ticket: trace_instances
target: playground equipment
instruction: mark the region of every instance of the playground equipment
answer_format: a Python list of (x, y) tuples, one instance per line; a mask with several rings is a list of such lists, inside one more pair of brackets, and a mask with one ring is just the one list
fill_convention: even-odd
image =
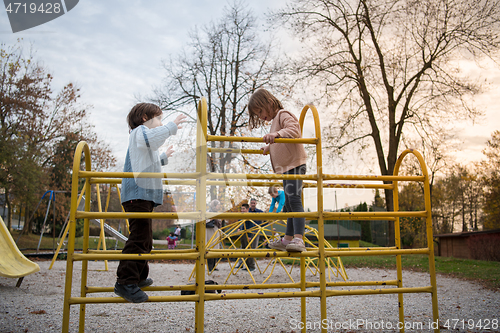
[(18, 278), (16, 286), (19, 288), (25, 276), (39, 271), (40, 269), (38, 265), (25, 257), (19, 250), (10, 233), (4, 223), (2, 218), (0, 216), (0, 254), (1, 252), (0, 261), (0, 276), (11, 278)]
[[(305, 105), (299, 119), (302, 129), (307, 111), (312, 111), (315, 128), (315, 138), (289, 139), (280, 138), (274, 141), (291, 144), (299, 143), (316, 145), (316, 169), (314, 174), (299, 175), (225, 174), (207, 172), (207, 152), (228, 152), (232, 149), (220, 148), (208, 148), (206, 143), (211, 141), (254, 142), (261, 143), (264, 139), (253, 137), (230, 137), (207, 135), (207, 106), (204, 97), (198, 105), (198, 121), (196, 143), (196, 173), (141, 173), (135, 177), (164, 179), (164, 184), (176, 185), (178, 184), (196, 186), (196, 210), (192, 212), (165, 213), (95, 212), (90, 211), (90, 196), (86, 196), (84, 212), (77, 210), (78, 184), (80, 179), (85, 179), (85, 192), (90, 193), (91, 184), (115, 182), (119, 178), (133, 178), (134, 173), (91, 171), (90, 149), (85, 142), (80, 142), (75, 153), (72, 181), (72, 203), (71, 207), (62, 330), (68, 332), (71, 306), (80, 304), (79, 328), (83, 333), (85, 325), (85, 308), (88, 303), (126, 303), (122, 297), (88, 297), (89, 293), (113, 293), (113, 287), (93, 287), (87, 281), (88, 261), (116, 259), (140, 260), (181, 259), (196, 261), (195, 272), (196, 284), (190, 285), (149, 287), (145, 290), (165, 291), (180, 290), (196, 291), (194, 295), (149, 296), (149, 302), (195, 302), (195, 331), (201, 333), (204, 329), (205, 302), (257, 298), (301, 298), (301, 320), (306, 331), (306, 297), (320, 298), (321, 322), (327, 321), (327, 297), (361, 295), (398, 294), (399, 320), (404, 331), (404, 314), (403, 295), (409, 293), (430, 293), (433, 319), (437, 324), (434, 332), (439, 332), (437, 296), (428, 173), (421, 154), (413, 150), (405, 150), (398, 159), (392, 176), (324, 175), (322, 165), (321, 136), (318, 112), (313, 105)], [(317, 189), (317, 211), (300, 213), (259, 213), (259, 219), (285, 219), (289, 217), (301, 217), (318, 220), (318, 247), (301, 253), (294, 253), (264, 249), (246, 249), (242, 250), (226, 249), (208, 249), (205, 243), (207, 217), (211, 217), (206, 211), (206, 186), (261, 186), (268, 187), (281, 179), (295, 179), (310, 180), (309, 186)], [(118, 251), (88, 250), (89, 219), (128, 218), (140, 218), (173, 219), (195, 219), (199, 221), (196, 225), (196, 248), (188, 250), (154, 250), (149, 254), (122, 254)], [(205, 260), (211, 258), (299, 258), (301, 282), (252, 285), (236, 284), (223, 286), (228, 292), (221, 294), (206, 293), (210, 290), (217, 290), (220, 286), (205, 284)], [(386, 248), (327, 248), (324, 237), (324, 219), (349, 220), (394, 220), (395, 232), (395, 246)], [(356, 281), (326, 282), (326, 259), (335, 256), (394, 256), (396, 263), (396, 279), (377, 281)], [(395, 210), (388, 212), (324, 212), (323, 207), (323, 191), (324, 187), (341, 188), (389, 189), (393, 191)], [(428, 258), (430, 285), (421, 287), (403, 287), (401, 255), (425, 254)], [(420, 217), (426, 219), (427, 247), (418, 249), (401, 249), (399, 217)], [(398, 185), (399, 181), (414, 181), (423, 183), (425, 202), (425, 211), (399, 211), (398, 196)], [(399, 176), (398, 172), (403, 159), (409, 154), (413, 154), (419, 161), (423, 176)], [(76, 218), (84, 218), (84, 231), (83, 254), (74, 253)], [(319, 282), (306, 281), (306, 258), (318, 258)], [(82, 261), (80, 297), (76, 297), (71, 294), (75, 261)], [(255, 213), (219, 213), (217, 219), (252, 219)], [(261, 150), (234, 150), (235, 153), (260, 154)], [(326, 183), (328, 181), (346, 181), (359, 182), (354, 184)], [(82, 153), (85, 157), (85, 171), (80, 170)], [(280, 292), (263, 292), (272, 288), (280, 288)], [(353, 288), (359, 286), (368, 286), (373, 288)], [(322, 326), (322, 333), (328, 329)]]
[[(277, 232), (275, 227), (280, 226), (286, 229), (286, 222), (279, 220), (260, 224), (254, 223), (253, 228), (245, 229), (245, 223), (248, 220), (241, 220), (223, 227), (208, 240), (206, 247), (209, 251), (218, 248), (222, 248), (230, 250), (238, 250), (237, 242), (243, 237), (248, 237), (249, 239), (245, 250), (252, 250), (251, 245), (257, 237), (264, 241), (257, 246), (257, 249), (266, 249), (266, 245), (277, 235), (284, 236), (284, 232)], [(261, 269), (258, 262), (256, 260), (256, 267), (260, 274), (265, 274), (268, 269), (270, 270), (268, 276), (262, 282), (264, 285), (271, 277), (276, 267), (281, 267), (286, 273), (293, 284), (295, 282), (291, 275), (295, 261), (301, 261), (297, 258), (290, 258), (292, 264), (289, 271), (280, 257), (273, 257), (267, 263), (266, 267)], [(347, 274), (340, 258), (327, 257), (326, 262), (328, 277), (328, 281), (332, 283), (333, 277), (341, 277), (345, 282), (347, 279)], [(227, 259), (231, 269), (227, 277), (224, 282), (224, 286), (232, 275), (235, 275), (245, 267), (248, 269), (245, 271), (249, 274), (254, 284), (257, 284), (244, 259), (238, 259), (234, 263)], [(305, 226), (304, 241), (307, 247), (317, 251), (317, 245), (309, 239), (319, 239), (319, 234), (317, 230), (307, 225)], [(318, 258), (305, 257), (305, 268), (311, 272), (314, 277), (319, 271)], [(334, 249), (329, 243), (325, 241), (325, 246), (330, 249)], [(189, 279), (191, 280), (195, 275), (196, 266)], [(215, 268), (223, 259), (216, 260)], [(238, 260), (242, 260), (242, 265), (237, 267)], [(208, 271), (209, 275), (214, 271)], [(333, 259), (337, 259), (335, 263)]]
[[(36, 251), (36, 253), (38, 253), (40, 248), (41, 241), (45, 230), (46, 224), (50, 210), (51, 203), (53, 203), (53, 209), (54, 229), (55, 227), (56, 210), (55, 195), (57, 193), (63, 193), (66, 191), (61, 191), (47, 190), (42, 196), (37, 205), (30, 218), (26, 223), (29, 223), (34, 216), (43, 200), (47, 194), (49, 194), (48, 199), (47, 207), (43, 224), (42, 224), (40, 236)], [(17, 243), (23, 234), (25, 229), (23, 227), (23, 229), (17, 239), (16, 242)]]
[[(96, 220), (98, 219), (91, 219), (92, 222), (100, 227), (100, 231), (99, 242), (97, 245), (97, 249), (99, 249), (102, 243), (103, 250), (106, 250), (105, 231), (118, 241), (126, 242), (128, 238), (112, 227), (106, 223), (104, 219)], [(66, 236), (68, 235), (69, 229), (69, 224), (67, 224), (70, 215), (69, 214), (64, 224), (60, 235), (59, 236), (58, 246), (54, 254), (49, 270), (52, 269), (55, 262), (62, 247), (65, 243)], [(78, 210), (82, 210), (84, 208), (82, 198), (84, 199), (85, 187), (80, 194), (78, 198), (77, 204)], [(99, 211), (102, 211), (101, 206), (101, 201), (100, 196), (99, 185), (97, 185), (97, 196)], [(108, 191), (107, 199), (105, 208), (105, 212), (107, 212), (109, 206), (110, 198), (111, 191)], [(116, 184), (110, 184), (117, 189), (118, 196), (120, 199), (120, 192)], [(107, 272), (108, 268), (107, 261), (105, 261), (105, 269)], [(126, 221), (127, 228), (128, 230), (128, 220), (124, 220)]]

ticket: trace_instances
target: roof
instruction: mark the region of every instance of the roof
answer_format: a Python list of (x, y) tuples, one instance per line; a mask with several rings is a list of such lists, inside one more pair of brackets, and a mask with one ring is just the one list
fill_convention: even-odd
[(434, 237), (442, 238), (453, 237), (468, 237), (479, 234), (485, 234), (496, 233), (500, 233), (500, 229), (492, 229), (490, 230), (475, 231), (465, 232), (455, 233), (439, 234), (435, 234)]

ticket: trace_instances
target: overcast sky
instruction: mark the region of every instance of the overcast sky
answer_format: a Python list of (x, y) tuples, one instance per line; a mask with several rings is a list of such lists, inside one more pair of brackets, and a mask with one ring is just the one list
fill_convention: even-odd
[[(100, 137), (109, 144), (121, 166), (126, 152), (128, 140), (128, 130), (125, 119), (130, 108), (137, 102), (136, 96), (150, 94), (154, 86), (159, 85), (164, 75), (160, 61), (179, 52), (189, 39), (188, 33), (196, 26), (201, 26), (219, 18), (227, 0), (185, 0), (181, 1), (161, 0), (81, 0), (75, 8), (55, 20), (22, 32), (12, 33), (6, 11), (0, 9), (0, 41), (11, 46), (19, 37), (28, 43), (34, 43), (36, 58), (42, 61), (54, 76), (54, 92), (59, 90), (71, 81), (81, 88), (81, 102), (92, 105), (91, 119)], [(494, 130), (500, 129), (500, 124), (498, 96), (500, 96), (500, 70), (495, 66), (482, 71), (471, 65), (470, 74), (487, 80), (494, 85), (491, 90), (477, 98), (477, 105), (487, 112), (485, 119), (474, 125), (468, 123), (459, 129), (464, 146), (457, 155), (462, 162), (480, 159), (484, 144)], [(284, 4), (286, 0), (252, 0), (247, 3), (261, 19), (268, 10), (277, 8)], [(338, 206), (359, 203), (359, 194), (339, 199)], [(334, 208), (331, 201), (324, 204), (328, 208)], [(371, 203), (372, 193), (367, 200)], [(353, 174), (347, 169), (345, 174)]]

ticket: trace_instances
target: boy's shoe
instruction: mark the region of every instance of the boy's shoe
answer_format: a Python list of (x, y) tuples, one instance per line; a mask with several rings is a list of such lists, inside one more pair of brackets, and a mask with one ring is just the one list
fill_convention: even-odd
[(294, 237), (291, 242), (287, 245), (286, 246), (286, 251), (293, 252), (301, 252), (306, 251), (306, 248), (303, 239), (295, 237)]
[(115, 284), (114, 291), (118, 296), (122, 297), (129, 302), (136, 303), (140, 303), (144, 302), (148, 300), (148, 298), (147, 294), (143, 291), (135, 284), (127, 285), (123, 285), (116, 282)]
[(269, 243), (269, 247), (272, 249), (274, 249), (282, 251), (287, 251), (286, 245), (284, 245), (281, 238), (277, 238)]
[(248, 269), (245, 267), (241, 269), (244, 271), (248, 271), (246, 270), (251, 271), (253, 271), (257, 268), (253, 267), (248, 267)]
[(146, 278), (146, 279), (139, 282), (137, 286), (140, 288), (143, 288), (151, 286), (153, 283), (153, 279), (149, 278)]

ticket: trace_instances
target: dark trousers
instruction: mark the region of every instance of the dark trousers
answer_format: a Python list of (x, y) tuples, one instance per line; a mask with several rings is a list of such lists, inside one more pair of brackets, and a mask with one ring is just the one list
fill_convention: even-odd
[[(296, 180), (283, 180), (283, 185), (285, 196), (285, 205), (286, 212), (304, 212), (302, 201), (302, 185), (303, 181), (295, 179)], [(295, 234), (299, 234), (303, 235), (305, 228), (305, 218), (288, 218), (287, 221), (286, 231), (285, 234), (289, 236), (293, 236)], [(304, 164), (299, 166), (284, 173), (285, 174), (306, 174), (306, 165)]]
[[(241, 243), (241, 247), (242, 249), (246, 249), (249, 243), (249, 242), (255, 235), (251, 233), (245, 233), (240, 239)], [(247, 257), (246, 262), (249, 268), (255, 268), (255, 258), (248, 258)], [(251, 245), (250, 248), (254, 249), (257, 248), (259, 241), (260, 235), (256, 236)]]
[(211, 258), (207, 259), (208, 272), (209, 270), (210, 272), (214, 269), (216, 262), (217, 258)]
[[(127, 254), (150, 253), (152, 249), (153, 238), (152, 237), (152, 219), (137, 219), (129, 219), (129, 237), (121, 253)], [(137, 284), (141, 281), (145, 280), (148, 276), (149, 270), (148, 264), (146, 260), (120, 260), (120, 261), (117, 271), (117, 282), (124, 285)], [(121, 204), (126, 212), (152, 212), (154, 207), (154, 202), (143, 200), (130, 200)]]

